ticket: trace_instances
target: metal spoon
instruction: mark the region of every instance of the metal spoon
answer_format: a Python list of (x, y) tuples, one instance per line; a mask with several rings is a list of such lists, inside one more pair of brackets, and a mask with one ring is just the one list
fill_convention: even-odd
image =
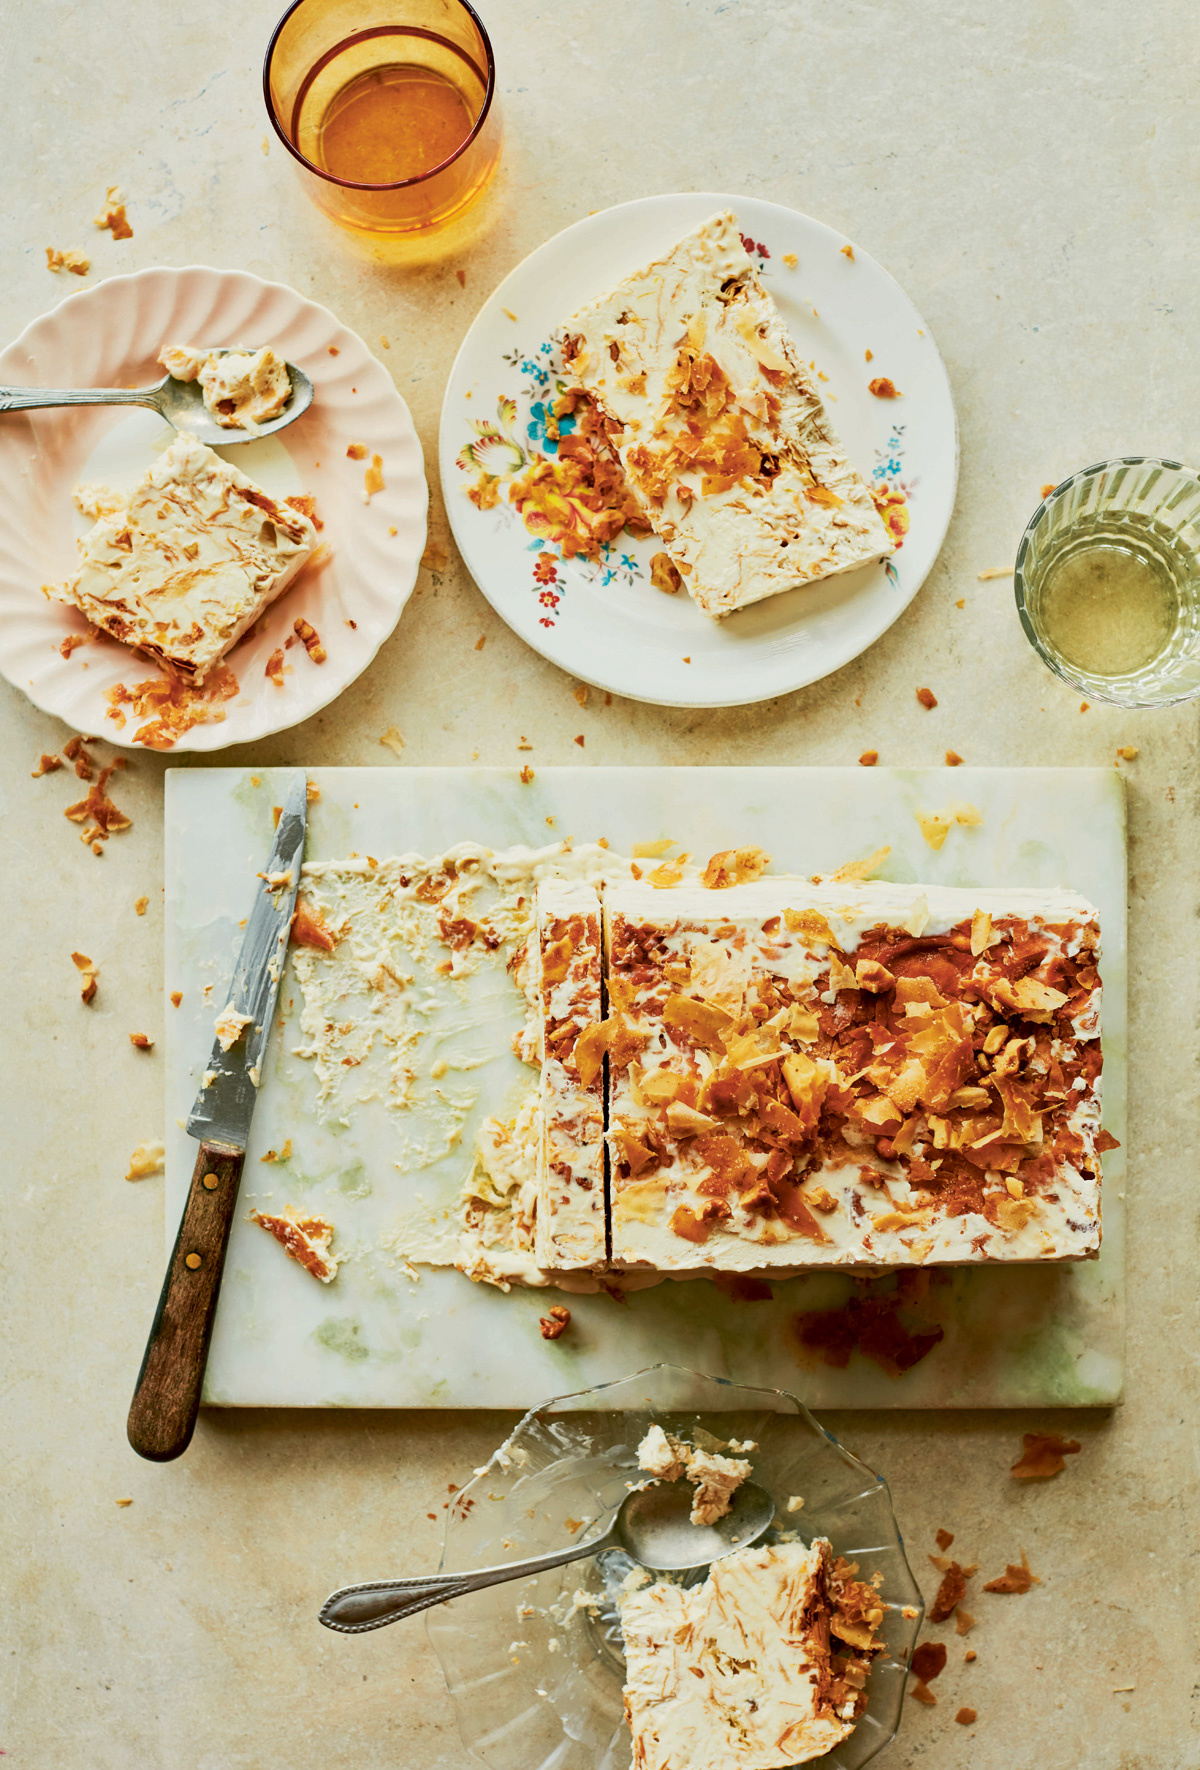
[(688, 1520), (693, 1494), (681, 1484), (658, 1484), (630, 1493), (600, 1535), (544, 1556), (477, 1570), (355, 1585), (334, 1591), (320, 1610), (319, 1619), (327, 1628), (344, 1633), (359, 1633), (378, 1628), (445, 1601), (493, 1585), (524, 1578), (618, 1547), (645, 1567), (675, 1571), (705, 1565), (755, 1541), (772, 1524), (776, 1502), (757, 1484), (746, 1482), (733, 1495), (730, 1512), (711, 1526), (692, 1525)]
[[(220, 426), (203, 403), (203, 392), (198, 381), (185, 382), (168, 375), (159, 383), (144, 389), (118, 389), (49, 390), (20, 387), (0, 387), (0, 413), (50, 407), (93, 405), (149, 406), (177, 430), (213, 448), (254, 441), (273, 434), (292, 423), (308, 409), (313, 397), (313, 386), (307, 374), (290, 361), (287, 365), (293, 392), (283, 412), (276, 418), (251, 429)], [(204, 354), (223, 356), (232, 353), (232, 348), (215, 347)]]

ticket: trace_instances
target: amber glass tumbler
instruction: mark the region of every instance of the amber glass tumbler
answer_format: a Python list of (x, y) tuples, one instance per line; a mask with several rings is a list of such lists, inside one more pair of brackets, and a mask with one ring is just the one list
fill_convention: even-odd
[(312, 201), (377, 257), (401, 259), (452, 250), (496, 173), (502, 139), (492, 48), (478, 17), (466, 0), (295, 0), (272, 34), (264, 65), (264, 94), (271, 123), (296, 165)]

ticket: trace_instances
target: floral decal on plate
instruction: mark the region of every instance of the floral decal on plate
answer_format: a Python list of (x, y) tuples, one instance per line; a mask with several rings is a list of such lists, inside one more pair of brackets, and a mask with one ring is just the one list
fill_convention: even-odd
[(635, 535), (648, 533), (588, 402), (563, 379), (559, 339), (555, 336), (528, 353), (518, 349), (505, 353), (502, 360), (524, 377), (518, 396), (502, 395), (497, 402), (496, 418), (471, 421), (475, 436), (456, 457), (458, 467), (475, 475), (466, 492), (481, 511), (511, 503), (532, 535), (530, 590), (539, 603), (538, 623), (549, 628), (557, 623), (567, 585), (567, 563), (581, 580), (597, 581), (602, 588), (614, 582), (632, 583), (646, 574), (637, 556), (620, 542), (627, 525)]
[[(646, 579), (648, 570), (628, 542), (650, 533), (632, 499), (592, 406), (563, 376), (560, 333), (528, 352), (518, 347), (503, 353), (502, 361), (522, 379), (518, 392), (498, 397), (495, 417), (469, 421), (474, 434), (455, 458), (459, 469), (472, 475), (466, 494), (481, 511), (513, 506), (530, 534), (530, 592), (537, 600), (539, 625), (556, 626), (571, 577), (603, 587)], [(873, 501), (899, 552), (910, 526), (909, 503), (917, 482), (903, 478), (904, 426), (896, 423), (877, 455), (869, 480)], [(746, 251), (763, 270), (771, 255), (765, 243), (741, 236)], [(883, 563), (889, 582), (898, 587), (899, 577), (893, 558)]]

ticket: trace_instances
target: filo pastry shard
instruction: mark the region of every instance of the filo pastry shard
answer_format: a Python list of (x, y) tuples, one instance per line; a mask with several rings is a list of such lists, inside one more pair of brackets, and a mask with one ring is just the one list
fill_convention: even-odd
[(248, 477), (195, 439), (181, 435), (160, 455), (128, 498), (104, 488), (79, 488), (80, 507), (99, 518), (79, 543), (80, 569), (64, 587), (46, 589), (56, 599), (78, 607), (88, 620), (128, 646), (152, 656), (178, 677), (199, 684), (276, 597), (290, 584), (317, 547), (316, 527), (302, 511), (269, 496)]
[(608, 1107), (613, 1265), (662, 1271), (797, 1269), (1094, 1258), (1100, 1247), (1100, 1152), (1112, 1142), (1100, 1129), (1100, 1001), (1098, 912), (1066, 891), (941, 889), (880, 883), (835, 885), (766, 878), (718, 892), (617, 883), (605, 896), (609, 1010)]
[(601, 904), (597, 889), (585, 883), (551, 880), (538, 883), (536, 931), (539, 1026), (541, 1136), (539, 1150), (536, 1256), (539, 1267), (562, 1270), (603, 1265), (607, 1255), (603, 1125), (603, 1047), (598, 1038), (603, 1015), (601, 964)]
[(743, 245), (732, 213), (709, 218), (665, 254), (574, 315), (565, 325), (564, 374), (592, 398), (638, 503), (701, 610), (715, 618), (791, 588), (880, 560), (894, 549), (867, 485), (849, 460), (792, 340)]

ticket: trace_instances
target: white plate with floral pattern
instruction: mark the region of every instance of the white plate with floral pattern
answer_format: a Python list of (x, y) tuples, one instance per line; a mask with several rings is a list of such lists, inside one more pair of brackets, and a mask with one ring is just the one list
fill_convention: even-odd
[[(151, 412), (119, 408), (70, 408), (0, 414), (0, 670), (39, 707), (81, 730), (118, 743), (208, 752), (287, 729), (326, 706), (365, 669), (394, 628), (413, 589), (426, 536), (427, 491), (421, 447), (408, 409), (384, 367), (332, 313), (288, 288), (240, 271), (152, 268), (109, 280), (69, 297), (26, 329), (0, 356), (0, 384), (52, 387), (146, 386), (162, 378), (156, 355), (168, 342), (268, 345), (306, 371), (315, 386), (310, 411), (280, 434), (221, 451), (274, 497), (313, 495), (325, 547), (228, 655), (227, 700), (213, 695), (205, 718), (164, 745), (152, 731), (153, 717), (112, 703), (112, 690), (162, 678), (156, 665), (103, 634), (94, 638), (81, 613), (42, 594), (43, 583), (62, 583), (76, 567), (75, 539), (91, 525), (76, 512), (71, 493), (80, 480), (101, 480), (129, 490), (174, 432)], [(293, 632), (298, 618), (312, 623), (327, 655), (315, 664)], [(384, 487), (365, 502), (365, 470), (379, 455)], [(284, 668), (266, 672), (277, 650)]]
[[(723, 706), (755, 702), (802, 687), (845, 665), (879, 637), (913, 599), (937, 556), (952, 513), (957, 477), (957, 426), (949, 379), (936, 346), (911, 301), (883, 268), (828, 226), (781, 206), (747, 197), (689, 193), (646, 198), (589, 216), (551, 239), (511, 272), (481, 309), (459, 351), (443, 402), (439, 449), (443, 491), (456, 543), (475, 580), (503, 619), (529, 644), (573, 676), (624, 696), (664, 705)], [(694, 225), (730, 208), (804, 361), (813, 363), (833, 422), (898, 542), (891, 560), (779, 595), (715, 623), (684, 595), (666, 596), (650, 585), (650, 558), (662, 543), (623, 533), (595, 559), (564, 557), (561, 540), (573, 524), (569, 496), (555, 511), (529, 511), (540, 532), (532, 532), (507, 492), (537, 455), (553, 462), (558, 449), (546, 423), (561, 367), (558, 342), (563, 324), (579, 307), (664, 251)], [(901, 396), (881, 399), (868, 391), (872, 378), (888, 378)], [(468, 494), (482, 485), (499, 500), (480, 509)]]

